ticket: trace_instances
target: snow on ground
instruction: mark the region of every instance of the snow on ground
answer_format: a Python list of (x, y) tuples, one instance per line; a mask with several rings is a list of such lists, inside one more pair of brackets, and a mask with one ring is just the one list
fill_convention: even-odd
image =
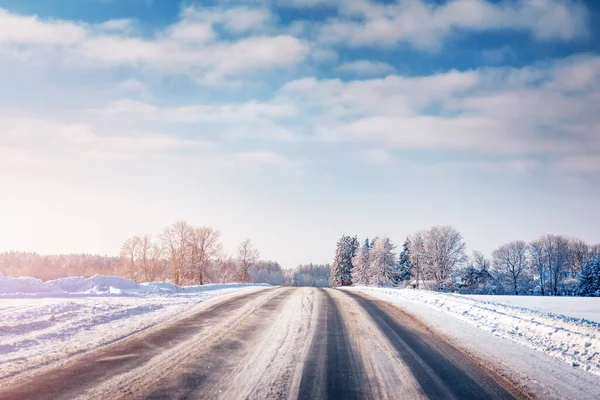
[(573, 318), (583, 319), (600, 323), (600, 299), (596, 298), (576, 297), (531, 296), (505, 296), (483, 295), (467, 295), (466, 297), (479, 301), (499, 303), (549, 313), (557, 314), (567, 316)]
[[(560, 302), (570, 299), (565, 297), (555, 298), (547, 301), (546, 298), (529, 298), (529, 308), (506, 304), (505, 298), (511, 296), (500, 296), (500, 302), (495, 301), (495, 296), (464, 296), (456, 294), (439, 293), (423, 290), (359, 287), (350, 290), (358, 290), (385, 300), (406, 305), (406, 300), (420, 303), (441, 311), (446, 314), (460, 319), (494, 334), (517, 342), (527, 347), (540, 351), (600, 376), (600, 323), (585, 319), (575, 318), (561, 314), (569, 306)], [(582, 313), (587, 309), (598, 309), (598, 299), (582, 298), (577, 303)], [(555, 305), (555, 312), (546, 312), (553, 309)], [(591, 311), (585, 315), (594, 315)], [(518, 302), (524, 305), (528, 302)]]
[(269, 285), (239, 284), (225, 284), (182, 287), (167, 283), (150, 283), (140, 284), (118, 277), (95, 276), (91, 278), (74, 277), (45, 282), (32, 278), (8, 278), (0, 274), (0, 381), (23, 371), (63, 359), (68, 356), (95, 349), (151, 327), (190, 310), (194, 306), (210, 298), (246, 288)]

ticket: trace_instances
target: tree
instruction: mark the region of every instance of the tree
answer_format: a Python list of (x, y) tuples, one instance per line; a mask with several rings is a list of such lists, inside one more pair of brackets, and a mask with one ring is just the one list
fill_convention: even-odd
[(494, 265), (497, 270), (510, 281), (513, 290), (515, 295), (519, 295), (519, 279), (527, 267), (528, 263), (527, 254), (527, 245), (523, 240), (518, 240), (502, 245), (492, 253), (494, 261)]
[(301, 265), (291, 272), (291, 276), (289, 280), (291, 286), (308, 286), (325, 287), (329, 285), (330, 279), (330, 265), (320, 265), (310, 264), (308, 265)]
[(382, 286), (387, 286), (396, 283), (397, 276), (395, 270), (396, 260), (396, 256), (393, 251), (395, 246), (387, 236), (376, 237), (374, 246), (371, 251), (369, 270), (369, 283), (373, 285)]
[(248, 269), (255, 264), (258, 260), (259, 256), (259, 252), (253, 245), (250, 239), (244, 239), (238, 247), (238, 260), (240, 264), (241, 269), (241, 273), (240, 278), (242, 282), (250, 282), (250, 277)]
[(285, 281), (284, 271), (278, 263), (273, 261), (259, 261), (254, 265), (249, 268), (249, 274), (253, 282), (258, 283), (267, 283), (273, 285), (282, 285)]
[(205, 277), (208, 266), (215, 260), (222, 250), (222, 246), (220, 240), (220, 232), (209, 227), (201, 227), (199, 228), (192, 228), (190, 234), (190, 272), (193, 280), (201, 285), (205, 283)]
[(125, 241), (120, 250), (121, 268), (123, 273), (126, 277), (135, 279), (137, 274), (137, 259), (139, 250), (138, 250), (141, 245), (141, 238), (138, 236), (133, 236)]
[(559, 285), (564, 276), (563, 273), (570, 264), (572, 257), (568, 238), (558, 235), (549, 235), (549, 240), (548, 253), (551, 277), (552, 289), (554, 295), (559, 295)]
[(587, 259), (592, 256), (590, 247), (587, 243), (582, 240), (578, 238), (571, 238), (569, 241), (569, 245), (570, 251), (572, 258), (570, 264), (570, 271), (573, 276), (575, 276), (582, 271), (583, 266)]
[(162, 250), (158, 243), (155, 243), (149, 235), (145, 234), (140, 237), (138, 249), (138, 262), (140, 274), (145, 282), (152, 282), (157, 278), (160, 272)]
[(348, 286), (352, 285), (353, 258), (355, 257), (359, 245), (356, 235), (354, 237), (343, 235), (337, 243), (336, 252), (333, 264), (331, 267), (331, 284), (335, 286)]
[(425, 278), (435, 280), (439, 286), (442, 286), (450, 277), (458, 265), (466, 260), (465, 249), (466, 245), (460, 233), (450, 226), (435, 226), (419, 232), (411, 236), (412, 250), (412, 258), (419, 257), (419, 262)]
[(530, 247), (530, 252), (536, 273), (540, 286), (542, 295), (544, 295), (546, 287), (549, 285), (550, 292), (554, 295), (558, 295), (560, 282), (562, 281), (564, 272), (569, 265), (572, 259), (571, 251), (568, 238), (558, 235), (547, 234), (531, 242)]
[(407, 238), (403, 244), (403, 250), (399, 253), (398, 261), (396, 267), (396, 278), (398, 283), (410, 280), (412, 276), (412, 272), (413, 266), (411, 261), (410, 242), (409, 238)]
[(369, 282), (369, 271), (370, 251), (371, 247), (368, 239), (365, 239), (363, 245), (357, 250), (355, 255), (353, 259), (353, 268), (351, 273), (352, 283), (355, 285), (367, 285)]
[(163, 248), (171, 266), (173, 284), (181, 285), (184, 271), (185, 271), (189, 261), (189, 253), (188, 251), (190, 244), (192, 232), (192, 227), (184, 221), (178, 221), (163, 230), (160, 236)]
[(532, 241), (529, 245), (529, 252), (532, 266), (534, 270), (537, 277), (538, 283), (540, 287), (540, 292), (542, 296), (545, 295), (546, 284), (548, 275), (548, 271), (549, 269), (547, 256), (545, 248), (546, 246), (545, 241), (542, 237)]
[(600, 297), (600, 250), (595, 257), (591, 257), (584, 263), (579, 280), (579, 293), (581, 296), (594, 297)]

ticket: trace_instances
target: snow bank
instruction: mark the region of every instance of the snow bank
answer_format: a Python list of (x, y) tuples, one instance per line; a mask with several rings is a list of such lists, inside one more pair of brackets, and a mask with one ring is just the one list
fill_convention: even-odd
[[(589, 320), (570, 317), (556, 313), (545, 312), (491, 301), (485, 301), (460, 295), (439, 293), (424, 290), (356, 287), (348, 290), (357, 290), (381, 299), (391, 301), (405, 299), (421, 303), (468, 322), (473, 325), (536, 350), (541, 351), (554, 357), (591, 372), (600, 376), (600, 324)], [(589, 298), (590, 306), (596, 306), (597, 299)]]
[[(7, 295), (24, 294), (45, 297), (49, 295), (66, 295), (70, 294), (83, 295), (92, 295), (96, 294), (107, 295), (133, 295), (187, 293), (198, 293), (224, 289), (248, 286), (248, 284), (233, 283), (229, 284), (215, 284), (191, 286), (179, 286), (174, 284), (162, 282), (152, 282), (139, 284), (130, 280), (118, 277), (97, 275), (90, 278), (78, 277), (70, 277), (44, 282), (38, 279), (27, 277), (16, 278), (6, 277), (0, 273), (0, 295)], [(257, 284), (267, 286), (267, 284)]]
[(0, 343), (0, 383), (22, 372), (109, 344), (140, 331), (152, 328), (159, 324), (193, 311), (197, 305), (211, 298), (241, 290), (270, 286), (265, 284), (221, 284), (183, 287), (167, 283), (147, 283), (139, 284), (119, 277), (95, 276), (91, 278), (73, 277), (44, 282), (33, 278), (8, 278), (0, 274)]

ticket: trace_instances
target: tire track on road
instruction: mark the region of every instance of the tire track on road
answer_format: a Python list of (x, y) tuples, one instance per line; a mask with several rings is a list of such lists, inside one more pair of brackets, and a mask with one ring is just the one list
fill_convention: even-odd
[(425, 329), (400, 310), (384, 302), (346, 291), (339, 291), (357, 302), (371, 317), (374, 323), (390, 342), (403, 362), (412, 372), (419, 383), (426, 398), (439, 399), (512, 399), (524, 396), (514, 389), (514, 394), (499, 383), (485, 371), (476, 365), (468, 356), (457, 349), (440, 336)]
[(318, 293), (320, 297), (317, 324), (311, 346), (304, 367), (298, 395), (299, 399), (319, 399), (334, 398), (353, 399), (364, 398), (365, 387), (359, 383), (364, 373), (358, 355), (353, 354), (348, 333), (344, 325), (340, 311), (335, 301), (325, 289), (319, 289)]
[(86, 389), (126, 372), (144, 365), (157, 355), (184, 342), (193, 336), (221, 322), (237, 310), (254, 301), (272, 293), (272, 288), (234, 296), (229, 296), (221, 301), (213, 303), (197, 312), (163, 327), (159, 329), (132, 336), (103, 349), (77, 359), (58, 368), (48, 370), (22, 382), (0, 389), (0, 400), (26, 399), (30, 400), (47, 399), (74, 398), (83, 394)]

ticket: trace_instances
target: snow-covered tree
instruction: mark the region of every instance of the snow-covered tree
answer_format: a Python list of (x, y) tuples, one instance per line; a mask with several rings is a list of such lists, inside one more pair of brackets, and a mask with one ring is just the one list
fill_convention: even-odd
[(494, 261), (494, 265), (497, 270), (509, 283), (515, 295), (519, 295), (520, 283), (520, 279), (524, 273), (528, 265), (527, 249), (528, 247), (526, 243), (522, 240), (518, 240), (502, 245), (492, 253)]
[(435, 280), (439, 286), (443, 286), (455, 270), (466, 259), (465, 250), (466, 245), (460, 233), (450, 226), (435, 226), (419, 232), (411, 236), (412, 252), (411, 256), (416, 263), (418, 258), (420, 268), (425, 278), (431, 280)]
[(355, 255), (353, 259), (352, 282), (355, 285), (365, 285), (369, 284), (369, 269), (370, 253), (371, 247), (368, 239), (365, 239), (363, 245), (357, 250)]
[(412, 276), (412, 272), (413, 266), (411, 261), (410, 252), (410, 241), (407, 237), (403, 245), (403, 250), (399, 253), (398, 261), (396, 267), (396, 279), (398, 283), (410, 280)]
[(588, 259), (584, 264), (579, 279), (579, 292), (581, 296), (594, 297), (600, 297), (600, 252), (598, 252), (596, 256)]
[(347, 286), (352, 285), (353, 258), (355, 257), (359, 244), (356, 236), (353, 237), (344, 235), (338, 240), (334, 261), (331, 267), (331, 275), (330, 277), (332, 286)]
[(572, 260), (571, 249), (569, 244), (569, 239), (563, 236), (550, 234), (544, 235), (530, 243), (530, 253), (535, 272), (536, 277), (539, 283), (542, 296), (548, 291), (554, 295), (558, 295), (561, 290), (561, 282), (564, 277), (564, 272), (568, 267)]
[(396, 283), (396, 274), (395, 270), (396, 262), (396, 256), (394, 252), (395, 246), (387, 236), (377, 237), (376, 239), (370, 255), (369, 274), (369, 283), (373, 285), (382, 286), (388, 286)]

